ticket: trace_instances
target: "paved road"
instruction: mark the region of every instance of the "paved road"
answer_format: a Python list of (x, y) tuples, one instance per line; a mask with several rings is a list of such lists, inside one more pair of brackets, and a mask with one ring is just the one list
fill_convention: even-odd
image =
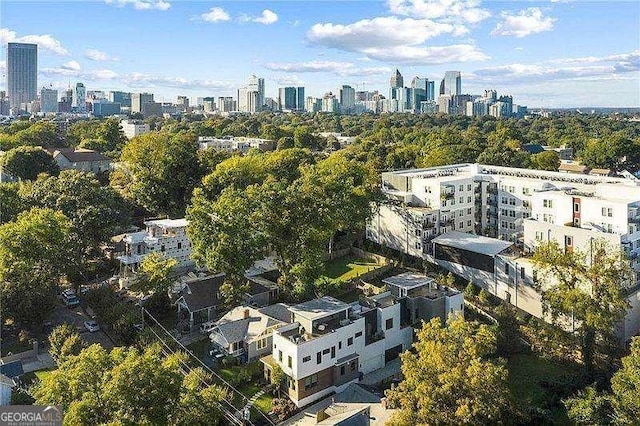
[(51, 319), (54, 327), (63, 323), (67, 323), (75, 327), (80, 334), (83, 340), (90, 344), (98, 343), (106, 349), (111, 349), (114, 345), (110, 338), (102, 331), (90, 332), (84, 327), (83, 323), (91, 318), (80, 306), (73, 308), (68, 308), (59, 303), (55, 310)]

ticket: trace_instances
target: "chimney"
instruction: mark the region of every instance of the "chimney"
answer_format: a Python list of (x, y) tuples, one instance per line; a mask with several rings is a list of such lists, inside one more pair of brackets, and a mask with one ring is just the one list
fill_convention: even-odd
[(244, 319), (248, 319), (250, 315), (250, 312), (248, 308), (245, 308), (243, 313), (243, 317)]

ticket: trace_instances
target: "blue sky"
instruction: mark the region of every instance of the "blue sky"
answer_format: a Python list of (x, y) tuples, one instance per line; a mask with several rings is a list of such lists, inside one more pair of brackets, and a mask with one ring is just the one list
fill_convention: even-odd
[[(231, 95), (252, 73), (265, 78), (267, 96), (276, 96), (278, 86), (305, 85), (307, 95), (319, 96), (343, 84), (387, 94), (390, 74), (397, 66), (404, 76), (406, 86), (415, 74), (439, 82), (446, 70), (461, 70), (464, 93), (480, 93), (486, 88), (514, 96), (514, 102), (535, 107), (615, 106), (640, 107), (640, 1), (535, 1), (421, 0), (354, 1), (217, 1), (153, 0), (59, 1), (40, 2), (3, 0), (0, 4), (0, 40), (4, 49), (10, 40), (39, 43), (39, 85), (51, 85), (61, 89), (80, 80), (91, 90), (151, 91), (157, 99), (174, 100), (176, 95), (195, 97)], [(7, 62), (1, 61), (0, 68), (4, 75)]]

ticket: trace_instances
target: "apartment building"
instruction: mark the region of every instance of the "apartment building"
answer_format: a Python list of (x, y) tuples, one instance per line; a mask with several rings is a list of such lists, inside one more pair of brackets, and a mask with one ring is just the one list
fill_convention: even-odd
[(200, 149), (204, 149), (211, 148), (222, 151), (237, 152), (245, 153), (251, 149), (254, 148), (264, 151), (268, 151), (273, 150), (275, 146), (274, 141), (266, 139), (243, 137), (225, 137), (221, 138), (211, 137), (199, 137), (198, 141)]
[[(123, 234), (121, 240), (124, 245), (124, 252), (116, 258), (120, 261), (121, 277), (127, 277), (128, 272), (134, 272), (139, 266), (144, 257), (150, 253), (158, 252), (168, 258), (174, 258), (177, 262), (177, 267), (185, 267), (193, 265), (193, 261), (190, 259), (191, 245), (186, 233), (187, 219), (163, 219), (161, 220), (152, 220), (143, 222), (147, 229), (138, 232)], [(124, 278), (120, 278), (126, 280), (120, 284), (127, 287), (130, 283)]]
[[(542, 241), (554, 240), (567, 250), (589, 251), (592, 240), (603, 239), (627, 252), (636, 275), (628, 285), (631, 289), (638, 289), (640, 281), (640, 181), (631, 176), (620, 178), (598, 175), (575, 174), (472, 164), (461, 164), (433, 168), (382, 173), (382, 188), (390, 200), (375, 211), (367, 227), (367, 238), (375, 242), (435, 263), (475, 283), (495, 295), (538, 317), (543, 317), (539, 293), (533, 288), (536, 281), (535, 269), (527, 255)], [(640, 292), (633, 290), (628, 297), (631, 309), (620, 332), (626, 339), (640, 330)], [(469, 182), (473, 188), (471, 209), (474, 215), (468, 216), (459, 204), (466, 199)], [(466, 226), (468, 217), (472, 218), (472, 227)], [(440, 202), (434, 195), (440, 193)]]
[(455, 290), (439, 286), (431, 279), (416, 274), (402, 275), (389, 278), (391, 290), (348, 304), (328, 296), (287, 307), (291, 314), (291, 323), (272, 331), (272, 354), (260, 360), (265, 364), (265, 375), (268, 380), (273, 367), (279, 366), (286, 375), (285, 388), (290, 399), (299, 407), (304, 406), (329, 394), (342, 392), (350, 383), (356, 383), (368, 374), (382, 370), (412, 345), (414, 334), (412, 325), (421, 326), (421, 319), (428, 320), (434, 317), (445, 319), (448, 314), (462, 312), (463, 306), (463, 295)]
[(130, 139), (136, 136), (151, 132), (149, 124), (143, 123), (142, 121), (132, 120), (124, 120), (119, 124), (123, 130), (123, 132), (128, 139)]

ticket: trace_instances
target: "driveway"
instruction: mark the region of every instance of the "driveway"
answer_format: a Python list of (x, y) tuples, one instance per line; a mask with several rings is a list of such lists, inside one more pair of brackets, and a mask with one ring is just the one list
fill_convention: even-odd
[(108, 350), (114, 347), (114, 345), (110, 338), (101, 330), (96, 332), (90, 332), (84, 327), (83, 323), (91, 318), (83, 309), (81, 306), (73, 308), (68, 308), (60, 303), (59, 303), (54, 312), (50, 320), (53, 324), (54, 327), (61, 324), (66, 323), (74, 326), (84, 340), (89, 344), (98, 343)]

